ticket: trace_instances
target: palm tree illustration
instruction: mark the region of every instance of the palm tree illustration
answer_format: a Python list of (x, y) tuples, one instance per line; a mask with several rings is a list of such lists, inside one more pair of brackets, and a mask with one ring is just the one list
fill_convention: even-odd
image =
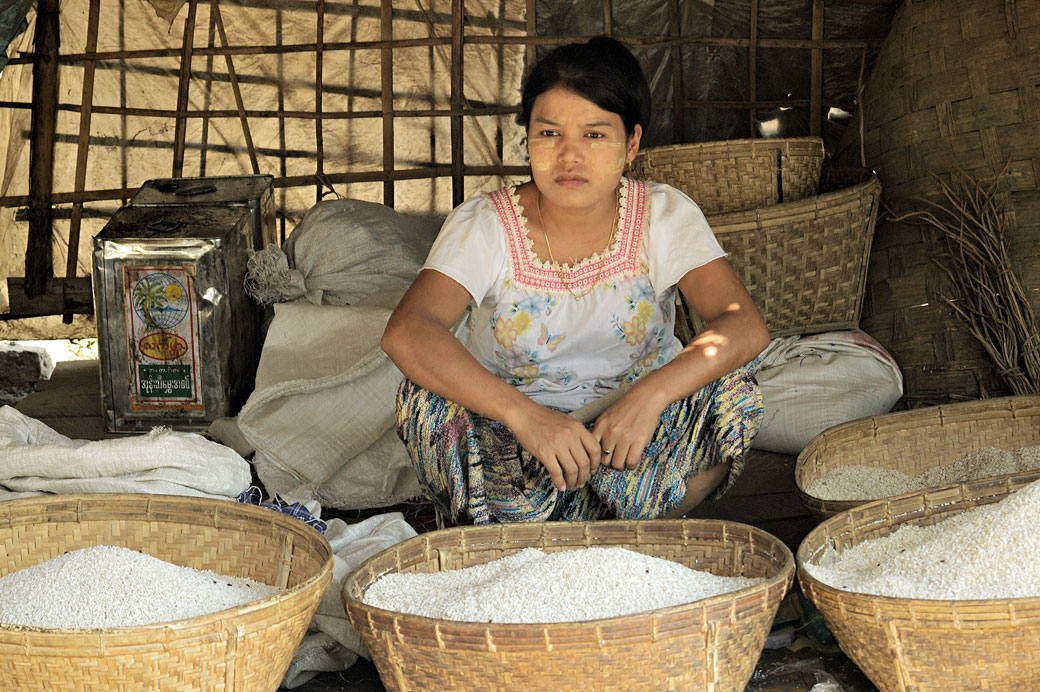
[(146, 280), (140, 280), (134, 289), (133, 298), (135, 307), (140, 310), (147, 325), (160, 330), (161, 326), (153, 318), (152, 311), (166, 307), (165, 286), (159, 283), (153, 283)]

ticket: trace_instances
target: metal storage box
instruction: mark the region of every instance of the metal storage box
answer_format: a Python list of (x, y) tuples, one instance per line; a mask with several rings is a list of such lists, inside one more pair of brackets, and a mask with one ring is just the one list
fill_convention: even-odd
[(251, 211), (252, 236), (250, 247), (256, 250), (278, 243), (272, 182), (273, 175), (249, 175), (243, 176), (160, 178), (146, 181), (130, 200), (129, 206), (245, 206)]
[(115, 432), (143, 431), (159, 424), (186, 430), (203, 430), (216, 418), (235, 414), (252, 389), (260, 350), (258, 306), (246, 295), (243, 285), (253, 229), (250, 209), (240, 206), (126, 206), (120, 209), (94, 239), (92, 258), (94, 302), (98, 328), (102, 399), (106, 429)]

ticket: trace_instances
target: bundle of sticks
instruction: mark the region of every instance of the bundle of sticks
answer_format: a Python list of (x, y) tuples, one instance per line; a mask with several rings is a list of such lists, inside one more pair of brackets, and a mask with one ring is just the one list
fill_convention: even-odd
[(1001, 191), (1000, 182), (1008, 168), (1007, 164), (986, 186), (958, 167), (956, 186), (934, 174), (942, 194), (942, 200), (935, 201), (920, 197), (914, 198), (926, 207), (897, 216), (893, 220), (927, 225), (937, 230), (946, 243), (948, 253), (935, 260), (948, 277), (949, 295), (942, 297), (984, 348), (1015, 395), (1040, 393), (1040, 334), (1035, 313), (1027, 298), (1027, 294), (1011, 263), (1008, 236), (1010, 221), (1006, 193)]

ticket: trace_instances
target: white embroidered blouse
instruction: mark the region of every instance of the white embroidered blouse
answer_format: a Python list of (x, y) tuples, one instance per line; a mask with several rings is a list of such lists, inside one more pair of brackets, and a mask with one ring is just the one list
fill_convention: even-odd
[[(670, 361), (682, 348), (674, 333), (675, 285), (688, 271), (725, 255), (697, 205), (687, 195), (668, 185), (622, 178), (618, 230), (615, 240), (602, 259), (598, 253), (574, 265), (557, 268), (535, 256), (524, 213), (514, 186), (466, 200), (448, 216), (424, 265), (457, 281), (469, 292), (477, 308), (471, 314), (468, 348), (483, 366), (541, 404), (569, 412)], [(569, 290), (580, 296), (596, 284), (580, 301)]]

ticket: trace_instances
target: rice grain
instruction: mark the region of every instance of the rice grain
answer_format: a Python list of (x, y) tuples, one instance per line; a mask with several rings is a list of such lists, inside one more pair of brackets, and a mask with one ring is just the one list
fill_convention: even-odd
[(548, 553), (535, 548), (529, 548), (484, 564), (461, 569), (429, 573), (389, 573), (376, 580), (362, 596), (365, 603), (393, 611), (447, 620), (496, 623), (542, 623), (582, 621), (627, 615), (687, 603), (755, 585), (764, 579), (740, 577), (724, 577), (689, 568), (681, 564), (618, 547), (575, 549)]
[(821, 500), (842, 501), (874, 500), (955, 482), (969, 482), (994, 476), (1011, 474), (1040, 468), (1040, 445), (1008, 451), (991, 447), (983, 447), (950, 464), (935, 466), (917, 474), (908, 474), (898, 470), (859, 465), (842, 466), (830, 469), (807, 486), (806, 493)]
[(888, 535), (865, 541), (838, 554), (833, 548), (826, 549), (817, 564), (807, 563), (804, 568), (815, 578), (836, 588), (867, 594), (908, 598), (949, 600), (1040, 597), (1040, 533), (1036, 528), (1040, 519), (1040, 481), (1035, 481), (1000, 501), (956, 514), (931, 526), (904, 525)]
[(247, 579), (221, 575), (211, 571), (182, 567), (127, 548), (101, 545), (72, 551), (38, 564), (12, 572), (0, 578), (0, 624), (55, 628), (106, 628), (136, 626), (189, 618), (234, 607), (279, 593), (279, 588)]

